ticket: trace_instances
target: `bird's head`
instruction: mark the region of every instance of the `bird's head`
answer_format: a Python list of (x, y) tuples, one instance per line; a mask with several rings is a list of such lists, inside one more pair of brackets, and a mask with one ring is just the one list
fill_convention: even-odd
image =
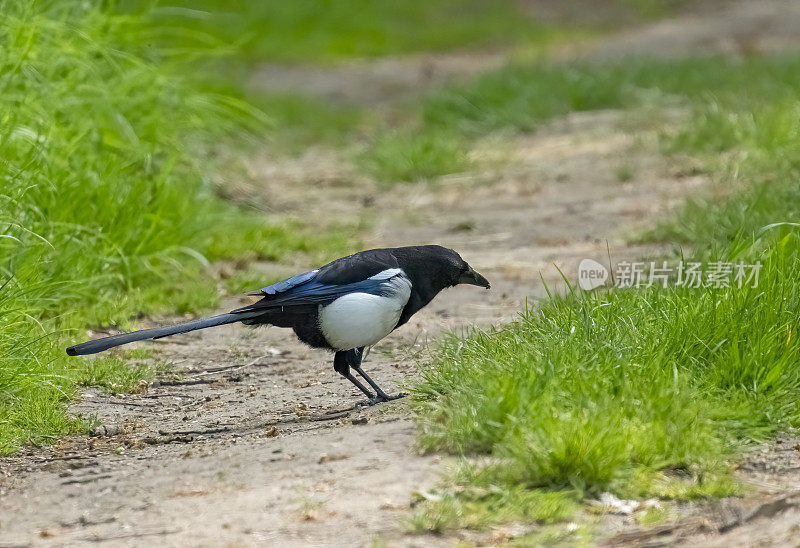
[(414, 247), (409, 249), (416, 249), (425, 258), (422, 262), (425, 266), (428, 276), (432, 277), (435, 281), (434, 285), (438, 285), (439, 289), (464, 284), (480, 286), (488, 289), (491, 285), (486, 278), (477, 272), (454, 250), (436, 245)]

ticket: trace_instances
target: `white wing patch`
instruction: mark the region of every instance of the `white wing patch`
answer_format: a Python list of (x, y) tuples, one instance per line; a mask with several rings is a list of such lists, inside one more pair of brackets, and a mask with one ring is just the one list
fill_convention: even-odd
[(338, 350), (346, 350), (374, 344), (390, 333), (397, 324), (403, 309), (408, 301), (411, 293), (411, 282), (401, 269), (387, 269), (370, 278), (377, 280), (386, 280), (381, 286), (381, 296), (368, 293), (353, 293), (340, 297), (328, 305), (320, 308), (319, 317), (320, 329), (331, 346)]
[(388, 269), (380, 272), (370, 277), (369, 279), (376, 280), (387, 280), (395, 276), (401, 275), (406, 276), (403, 270), (399, 268), (394, 268), (392, 269)]

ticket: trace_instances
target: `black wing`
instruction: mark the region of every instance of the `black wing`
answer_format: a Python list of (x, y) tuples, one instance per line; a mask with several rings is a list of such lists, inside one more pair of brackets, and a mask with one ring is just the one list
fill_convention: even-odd
[[(330, 303), (344, 295), (357, 292), (375, 294), (380, 294), (384, 289), (384, 284), (395, 275), (404, 275), (398, 266), (397, 260), (389, 249), (376, 249), (362, 252), (336, 260), (316, 270), (297, 275), (262, 289), (254, 295), (263, 295), (261, 300), (248, 306), (237, 309), (232, 313), (240, 313), (261, 310), (267, 311), (279, 309), (283, 310), (288, 309), (296, 311)], [(397, 273), (389, 272), (387, 276), (376, 276), (382, 272), (396, 269)]]

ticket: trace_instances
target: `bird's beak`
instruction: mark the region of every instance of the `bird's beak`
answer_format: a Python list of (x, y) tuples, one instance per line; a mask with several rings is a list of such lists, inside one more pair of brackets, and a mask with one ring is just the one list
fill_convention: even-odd
[(486, 288), (490, 288), (490, 284), (488, 280), (483, 276), (475, 271), (471, 267), (459, 277), (458, 284), (467, 284), (479, 286)]

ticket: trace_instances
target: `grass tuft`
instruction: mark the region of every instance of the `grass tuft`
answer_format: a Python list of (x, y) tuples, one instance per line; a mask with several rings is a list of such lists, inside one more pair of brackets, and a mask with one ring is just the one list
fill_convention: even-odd
[(454, 134), (435, 133), (410, 135), (392, 134), (376, 140), (359, 158), (362, 169), (376, 179), (388, 182), (408, 182), (431, 179), (437, 176), (465, 171), (471, 166), (459, 137)]
[(102, 356), (90, 359), (74, 368), (73, 373), (74, 381), (81, 386), (97, 386), (112, 394), (127, 394), (145, 391), (150, 382), (158, 375), (164, 375), (172, 372), (172, 366), (167, 363), (150, 363), (152, 359), (151, 353), (146, 350), (121, 351), (110, 356)]
[(764, 263), (758, 288), (637, 290), (571, 295), (549, 299), (537, 310), (526, 310), (519, 321), (499, 330), (447, 340), (415, 391), (421, 446), (430, 451), (492, 456), (470, 473), (468, 484), (479, 487), (516, 486), (539, 492), (570, 490), (590, 498), (609, 490), (623, 498), (661, 497), (683, 499), (724, 496), (739, 492), (730, 474), (729, 463), (746, 445), (764, 440), (779, 429), (800, 424), (800, 415), (793, 403), (800, 388), (800, 371), (794, 366), (800, 358), (800, 345), (792, 334), (797, 330), (800, 296), (794, 284), (784, 283), (800, 273), (800, 235), (790, 231), (758, 253), (747, 250)]
[[(66, 413), (63, 403), (75, 394), (76, 381), (115, 384), (126, 390), (136, 377), (146, 377), (145, 369), (129, 369), (120, 361), (82, 362), (63, 355), (65, 342), (82, 339), (85, 325), (127, 326), (141, 314), (172, 311), (185, 312), (211, 306), (220, 294), (202, 275), (210, 261), (247, 257), (277, 260), (296, 250), (317, 250), (327, 245), (287, 225), (269, 224), (262, 216), (218, 200), (211, 183), (212, 149), (220, 141), (268, 127), (269, 119), (234, 95), (209, 91), (177, 70), (193, 55), (151, 47), (140, 38), (149, 31), (147, 14), (122, 14), (114, 3), (0, 1), (0, 231), (0, 453), (80, 427)], [(72, 369), (86, 363), (87, 370), (74, 375)]]
[(415, 533), (433, 532), (439, 534), (458, 528), (481, 529), (498, 522), (524, 521), (545, 525), (559, 522), (574, 514), (577, 508), (577, 498), (573, 492), (553, 492), (533, 491), (520, 487), (500, 487), (494, 485), (487, 487), (464, 484), (453, 490), (432, 491), (419, 495), (409, 522), (409, 529)]

